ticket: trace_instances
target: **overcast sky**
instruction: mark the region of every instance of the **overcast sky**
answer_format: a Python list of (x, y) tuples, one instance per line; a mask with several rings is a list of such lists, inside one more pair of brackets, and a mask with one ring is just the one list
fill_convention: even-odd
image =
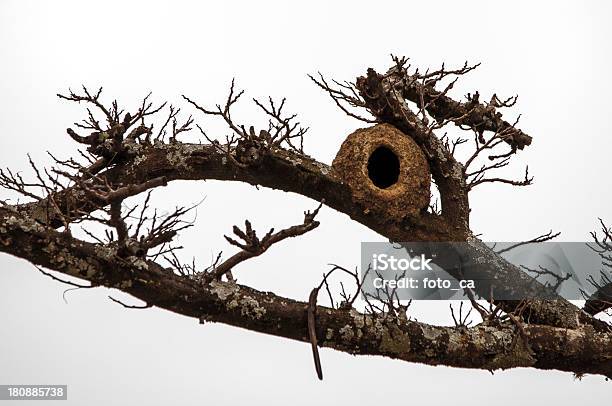
[[(485, 186), (471, 195), (472, 229), (486, 240), (512, 241), (528, 238), (549, 230), (562, 231), (562, 241), (582, 241), (597, 225), (597, 216), (612, 222), (609, 173), (610, 137), (610, 4), (604, 1), (514, 1), (503, 4), (489, 1), (367, 2), (184, 2), (66, 2), (0, 1), (0, 164), (28, 173), (26, 153), (46, 164), (46, 150), (67, 158), (77, 146), (65, 135), (65, 128), (84, 117), (82, 108), (61, 103), (54, 94), (81, 85), (104, 86), (106, 96), (132, 107), (151, 90), (156, 101), (168, 100), (192, 112), (179, 98), (182, 93), (210, 106), (223, 100), (233, 76), (250, 97), (288, 97), (287, 108), (298, 114), (311, 129), (304, 145), (307, 153), (329, 164), (343, 139), (361, 124), (343, 115), (305, 75), (319, 71), (350, 81), (371, 67), (384, 71), (390, 63), (389, 53), (409, 56), (417, 67), (437, 67), (442, 63), (483, 62), (480, 68), (455, 87), (455, 97), (478, 89), (485, 99), (495, 92), (504, 96), (519, 94), (519, 101), (508, 117), (522, 113), (521, 128), (535, 138), (532, 146), (518, 157), (511, 172), (520, 177), (526, 162), (535, 178), (534, 186), (520, 190), (501, 185)], [(105, 289), (70, 291), (62, 298), (65, 287), (45, 277), (26, 261), (0, 254), (0, 384), (69, 384), (69, 405), (255, 404), (356, 404), (475, 403), (508, 405), (541, 403), (565, 405), (588, 401), (599, 405), (610, 399), (610, 383), (598, 376), (575, 381), (571, 374), (527, 369), (495, 373), (419, 365), (373, 357), (356, 357), (326, 349), (320, 350), (326, 380), (319, 382), (314, 373), (309, 345), (217, 324), (200, 325), (194, 320), (157, 309), (126, 310), (106, 298), (110, 293), (127, 301), (131, 298)], [(185, 260), (195, 255), (203, 265), (220, 250), (231, 252), (222, 236), (248, 217), (259, 230), (296, 224), (315, 202), (301, 196), (226, 182), (178, 182), (154, 193), (156, 205), (163, 208), (205, 200), (198, 209), (197, 226), (181, 234)], [(358, 264), (360, 241), (384, 241), (383, 237), (326, 207), (320, 215), (321, 226), (313, 232), (274, 247), (267, 254), (240, 266), (234, 273), (241, 283), (304, 301), (330, 261), (352, 267)], [(431, 323), (452, 324), (447, 303), (415, 303), (410, 315)], [(261, 122), (261, 116), (247, 101), (233, 114), (244, 123)], [(195, 114), (198, 122), (218, 136), (226, 135), (221, 124)]]

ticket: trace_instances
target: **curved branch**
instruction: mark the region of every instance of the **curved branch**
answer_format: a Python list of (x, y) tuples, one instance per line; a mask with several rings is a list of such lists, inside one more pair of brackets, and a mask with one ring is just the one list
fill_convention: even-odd
[[(149, 180), (162, 177), (168, 182), (181, 179), (188, 180), (212, 179), (243, 182), (300, 194), (318, 201), (325, 200), (326, 205), (348, 215), (353, 219), (394, 241), (473, 241), (472, 248), (477, 256), (485, 255), (491, 266), (488, 270), (497, 279), (502, 278), (509, 281), (523, 281), (527, 291), (540, 284), (531, 280), (524, 280), (525, 275), (520, 269), (504, 260), (474, 238), (464, 234), (464, 230), (449, 223), (446, 219), (431, 213), (425, 213), (416, 218), (406, 218), (401, 222), (389, 221), (387, 213), (360, 206), (357, 202), (353, 201), (350, 189), (336, 177), (330, 167), (310, 158), (282, 149), (275, 149), (266, 154), (258, 167), (238, 167), (228, 162), (226, 155), (213, 145), (174, 143), (170, 144), (159, 144), (145, 146), (133, 162), (109, 169), (103, 174), (109, 181), (125, 184), (145, 184)], [(580, 323), (586, 323), (605, 328), (601, 323), (565, 300), (559, 297), (557, 301), (543, 301), (530, 306), (530, 321), (556, 326), (574, 328)], [(54, 198), (58, 206), (74, 213), (88, 213), (104, 205), (104, 201), (84, 201), (79, 199), (82, 191), (77, 187), (58, 192)], [(19, 206), (15, 209), (45, 224), (48, 214), (48, 208), (44, 201)], [(503, 304), (505, 311), (512, 311), (519, 303), (507, 302)], [(59, 227), (63, 224), (58, 215), (51, 225)], [(490, 291), (479, 292), (482, 297), (489, 298)]]
[[(424, 213), (420, 218), (407, 218), (404, 223), (389, 223), (384, 212), (375, 212), (353, 201), (350, 189), (335, 176), (331, 167), (303, 155), (279, 148), (271, 150), (257, 167), (239, 167), (229, 163), (225, 153), (220, 151), (217, 145), (174, 142), (170, 144), (145, 145), (132, 162), (111, 168), (97, 176), (106, 178), (110, 183), (145, 185), (152, 187), (148, 182), (153, 179), (162, 178), (168, 182), (175, 180), (199, 180), (210, 179), (242, 182), (300, 194), (319, 202), (324, 200), (326, 205), (348, 215), (353, 219), (386, 236), (397, 241), (444, 241), (457, 240), (461, 237), (440, 217), (430, 213)], [(83, 188), (76, 186), (59, 192), (53, 196), (59, 207), (75, 216), (95, 211), (106, 204), (105, 199), (82, 199)], [(40, 222), (56, 227), (63, 226), (58, 213), (49, 213), (46, 200), (20, 205), (15, 209), (36, 219)], [(134, 194), (144, 192), (143, 188), (128, 190)]]
[[(415, 139), (426, 155), (441, 196), (442, 214), (423, 213), (416, 216), (408, 214), (400, 220), (393, 220), (384, 207), (375, 208), (364, 207), (354, 200), (350, 188), (334, 175), (332, 168), (300, 153), (291, 152), (269, 143), (253, 152), (254, 145), (242, 145), (249, 158), (252, 152), (256, 158), (241, 160), (241, 165), (234, 165), (228, 158), (231, 154), (231, 144), (225, 149), (216, 144), (208, 145), (179, 143), (175, 140), (169, 144), (141, 142), (131, 148), (129, 158), (118, 162), (98, 176), (103, 177), (118, 191), (124, 185), (148, 185), (152, 179), (161, 179), (165, 182), (180, 179), (212, 179), (240, 181), (301, 194), (319, 201), (325, 199), (326, 204), (394, 241), (469, 241), (471, 252), (486, 259), (489, 268), (483, 270), (496, 279), (520, 284), (534, 284), (518, 268), (500, 258), (473, 237), (469, 227), (469, 213), (468, 188), (464, 166), (453, 157), (452, 153), (419, 115), (411, 111), (400, 88), (408, 79), (405, 72), (399, 71), (380, 75), (370, 68), (366, 77), (358, 78), (354, 86), (364, 100), (364, 105), (380, 121), (390, 122)], [(61, 221), (68, 212), (71, 219), (76, 219), (106, 205), (108, 200), (98, 198), (84, 199), (81, 186), (54, 193), (49, 197), (54, 203), (51, 211), (46, 198), (37, 203), (17, 206), (17, 210), (43, 223), (59, 227), (65, 223)], [(556, 301), (529, 304), (530, 321), (553, 326), (575, 328), (585, 322), (601, 330), (607, 328), (559, 296)], [(462, 74), (472, 69), (466, 65), (463, 69), (452, 71), (441, 70), (419, 77), (433, 83), (448, 75)], [(217, 115), (222, 115), (231, 127), (232, 121), (229, 116), (229, 107), (235, 100), (232, 87), (225, 109), (218, 108)], [(250, 141), (260, 141), (252, 126), (247, 134), (246, 127), (234, 127)], [(447, 89), (426, 104), (421, 100), (422, 110), (446, 96)], [(507, 311), (513, 311), (517, 304), (509, 301), (499, 304)], [(478, 292), (482, 297), (489, 298), (489, 292)], [(143, 192), (146, 187), (130, 191), (136, 193)], [(507, 103), (493, 100), (489, 105)]]
[[(522, 367), (568, 371), (578, 374), (591, 373), (612, 377), (612, 333), (596, 332), (589, 326), (581, 326), (573, 330), (533, 324), (517, 325), (510, 323), (494, 326), (483, 324), (471, 328), (439, 327), (399, 318), (361, 314), (354, 310), (338, 309), (317, 306), (316, 332), (320, 345), (353, 354), (377, 355), (426, 364), (492, 370)], [(200, 320), (218, 322), (308, 343), (307, 303), (296, 301), (229, 282), (213, 281), (205, 285), (192, 278), (181, 277), (153, 262), (135, 258), (120, 258), (110, 247), (84, 242), (51, 229), (6, 208), (0, 208), (0, 237), (4, 240), (11, 239), (9, 244), (0, 244), (0, 250), (29, 260), (39, 265), (100, 285), (117, 288), (142, 300), (146, 303)]]

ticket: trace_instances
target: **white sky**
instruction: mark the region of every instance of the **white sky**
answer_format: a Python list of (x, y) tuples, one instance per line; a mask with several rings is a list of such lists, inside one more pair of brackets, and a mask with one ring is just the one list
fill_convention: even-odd
[[(64, 129), (83, 117), (81, 108), (58, 101), (56, 93), (81, 84), (104, 87), (106, 95), (132, 107), (151, 90), (156, 101), (168, 100), (192, 112), (179, 98), (184, 93), (208, 106), (224, 100), (232, 76), (248, 95), (234, 114), (245, 123), (261, 122), (261, 117), (248, 101), (250, 97), (288, 97), (288, 106), (311, 128), (305, 152), (329, 164), (345, 136), (361, 124), (345, 116), (305, 76), (319, 70), (340, 79), (353, 79), (370, 67), (386, 70), (390, 53), (409, 56), (415, 65), (437, 67), (441, 63), (483, 62), (482, 66), (455, 88), (455, 97), (478, 89), (482, 96), (519, 94), (519, 101), (508, 117), (522, 113), (521, 128), (534, 137), (534, 144), (517, 159), (512, 173), (520, 177), (526, 162), (536, 177), (533, 187), (520, 190), (504, 186), (484, 186), (472, 195), (472, 227), (487, 240), (520, 240), (554, 228), (565, 241), (585, 240), (600, 216), (612, 221), (609, 203), (610, 115), (610, 7), (608, 2), (455, 2), (266, 2), (132, 2), (42, 2), (1, 0), (0, 15), (0, 164), (28, 173), (26, 154), (47, 163), (46, 150), (68, 157), (76, 148)], [(231, 404), (372, 404), (377, 401), (411, 404), (417, 402), (472, 404), (475, 400), (495, 404), (570, 404), (587, 400), (601, 405), (611, 386), (598, 376), (577, 381), (569, 374), (528, 369), (495, 373), (425, 366), (372, 357), (356, 357), (326, 349), (321, 350), (325, 381), (317, 382), (308, 345), (219, 325), (198, 325), (197, 321), (156, 309), (129, 311), (107, 300), (107, 289), (67, 292), (67, 304), (61, 299), (65, 287), (44, 277), (25, 261), (0, 255), (0, 384), (69, 384), (69, 404)], [(182, 234), (183, 258), (198, 257), (203, 265), (220, 250), (231, 252), (221, 236), (248, 217), (259, 230), (296, 224), (315, 203), (303, 197), (243, 185), (210, 181), (172, 184), (154, 195), (160, 208), (204, 200), (198, 211), (197, 226)], [(360, 241), (383, 241), (382, 237), (330, 209), (322, 210), (320, 228), (299, 239), (285, 242), (264, 255), (239, 267), (235, 273), (241, 283), (303, 300), (331, 262), (352, 266), (358, 265)], [(447, 303), (418, 303), (410, 316), (436, 323), (452, 323)], [(225, 135), (221, 125), (196, 114), (197, 121), (215, 134)]]

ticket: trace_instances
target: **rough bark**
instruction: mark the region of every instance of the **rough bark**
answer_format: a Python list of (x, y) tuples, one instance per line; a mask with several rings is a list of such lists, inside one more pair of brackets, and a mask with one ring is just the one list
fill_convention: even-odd
[[(312, 305), (309, 313), (307, 304), (232, 283), (231, 268), (239, 262), (263, 253), (272, 243), (307, 232), (317, 226), (313, 213), (306, 212), (304, 223), (259, 240), (248, 222), (244, 231), (234, 227), (234, 232), (244, 243), (226, 237), (229, 243), (243, 250), (225, 262), (198, 273), (171, 269), (146, 259), (148, 251), (172, 240), (180, 211), (165, 225), (148, 235), (131, 234), (122, 216), (122, 200), (176, 180), (217, 180), (238, 181), (299, 194), (323, 203), (395, 242), (434, 242), (466, 242), (466, 254), (479, 259), (476, 274), (511, 289), (540, 290), (545, 288), (483, 244), (470, 231), (469, 191), (484, 182), (500, 182), (524, 187), (532, 182), (526, 170), (524, 180), (514, 181), (484, 175), (507, 164), (509, 157), (532, 142), (530, 137), (502, 119), (497, 109), (512, 104), (494, 97), (483, 105), (475, 94), (465, 103), (455, 102), (446, 95), (452, 84), (443, 91), (435, 90), (435, 83), (450, 74), (463, 74), (473, 68), (409, 75), (404, 60), (396, 60), (396, 66), (383, 75), (371, 69), (353, 85), (341, 85), (342, 91), (331, 89), (323, 78), (317, 84), (327, 91), (340, 107), (340, 100), (368, 110), (375, 119), (365, 121), (393, 126), (421, 150), (441, 197), (440, 213), (395, 205), (393, 213), (382, 204), (374, 206), (356, 198), (355, 190), (330, 167), (306, 155), (295, 143), (306, 131), (280, 113), (285, 103), (264, 105), (256, 101), (270, 119), (270, 129), (259, 131), (233, 122), (229, 110), (243, 92), (234, 92), (233, 81), (225, 107), (208, 110), (184, 98), (204, 114), (222, 117), (237, 138), (227, 138), (227, 145), (208, 139), (210, 144), (190, 144), (177, 141), (177, 135), (190, 129), (193, 119), (177, 125), (178, 110), (170, 106), (170, 113), (158, 136), (152, 140), (153, 125), (147, 126), (144, 118), (161, 111), (146, 100), (135, 114), (123, 114), (116, 104), (106, 109), (99, 100), (100, 92), (59, 96), (66, 100), (91, 103), (103, 113), (109, 126), (104, 126), (91, 115), (78, 128), (95, 131), (85, 137), (68, 128), (69, 137), (88, 146), (87, 151), (98, 160), (86, 168), (72, 160), (58, 163), (75, 171), (71, 174), (56, 172), (68, 178), (73, 186), (48, 189), (46, 195), (34, 203), (0, 206), (0, 250), (43, 266), (103, 286), (117, 288), (155, 306), (204, 321), (214, 321), (302, 341), (309, 341), (307, 313), (311, 315), (310, 327), (316, 324), (316, 340), (310, 342), (356, 354), (380, 355), (414, 362), (491, 370), (524, 366), (612, 376), (611, 331), (608, 325), (553, 293), (548, 300), (520, 302), (495, 300), (483, 284), (476, 293), (500, 306), (508, 315), (503, 319), (492, 316), (476, 327), (438, 327), (408, 320), (402, 312), (358, 313), (350, 304), (334, 309)], [(68, 224), (86, 219), (96, 210), (105, 210), (110, 218), (101, 222), (118, 233), (106, 242), (92, 243), (79, 240), (66, 231)], [(461, 163), (453, 156), (456, 145), (433, 134), (448, 122), (474, 131), (476, 150), (468, 161)], [(0, 173), (0, 185), (23, 193), (22, 178)], [(486, 152), (491, 163), (476, 170), (467, 170), (477, 157)], [(501, 144), (510, 149), (500, 154), (491, 150)], [(166, 143), (163, 134), (171, 127), (171, 135)], [(31, 161), (40, 182), (45, 181)], [(483, 132), (494, 132), (489, 138), (484, 137)]]
[[(153, 179), (163, 177), (169, 182), (173, 180), (199, 180), (212, 179), (243, 182), (300, 194), (318, 201), (324, 200), (326, 205), (348, 215), (354, 220), (394, 241), (472, 241), (473, 256), (485, 255), (490, 266), (487, 271), (490, 277), (506, 279), (509, 283), (524, 280), (523, 286), (538, 286), (524, 272), (495, 254), (458, 226), (449, 224), (446, 218), (425, 212), (420, 217), (407, 217), (402, 221), (390, 221), (388, 213), (361, 206), (351, 198), (351, 190), (334, 175), (332, 168), (313, 159), (281, 149), (272, 151), (264, 157), (262, 163), (257, 167), (240, 168), (228, 162), (226, 156), (211, 145), (176, 143), (142, 146), (134, 160), (120, 167), (110, 168), (104, 175), (117, 184), (144, 184)], [(575, 328), (579, 322), (590, 324), (601, 330), (608, 327), (560, 297), (558, 301), (541, 301), (533, 305), (529, 314), (534, 322), (561, 327)], [(55, 199), (59, 207), (74, 215), (90, 213), (106, 203), (84, 198), (85, 194), (78, 186), (58, 193)], [(19, 211), (45, 223), (61, 226), (60, 217), (53, 218), (53, 211), (49, 211), (48, 202), (42, 201), (17, 207)], [(504, 302), (503, 306), (510, 312), (517, 306), (516, 302)], [(489, 290), (479, 292), (483, 298), (488, 298)]]
[[(432, 365), (442, 365), (490, 370), (524, 367), (570, 371), (578, 374), (591, 373), (612, 377), (612, 333), (597, 332), (589, 324), (570, 329), (541, 325), (504, 323), (496, 325), (483, 324), (472, 328), (433, 326), (403, 318), (359, 313), (355, 310), (337, 309), (317, 306), (316, 330), (320, 345), (353, 354), (376, 355)], [(95, 285), (118, 288), (152, 305), (206, 322), (218, 322), (308, 343), (307, 303), (281, 297), (269, 292), (262, 292), (231, 282), (214, 281), (207, 283), (179, 276), (154, 262), (132, 257), (120, 258), (115, 250), (79, 240), (44, 226), (13, 211), (2, 208), (0, 212), (0, 250), (29, 260), (34, 263), (90, 282)]]

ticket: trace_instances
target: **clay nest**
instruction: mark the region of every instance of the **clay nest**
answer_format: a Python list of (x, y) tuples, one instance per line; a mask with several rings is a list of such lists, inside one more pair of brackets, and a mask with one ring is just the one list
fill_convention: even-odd
[(333, 169), (337, 176), (350, 187), (354, 200), (362, 205), (365, 211), (384, 212), (399, 220), (407, 216), (415, 216), (427, 208), (430, 200), (430, 170), (425, 157), (419, 146), (412, 139), (390, 124), (379, 124), (370, 128), (358, 129), (347, 137), (340, 148), (332, 164)]

